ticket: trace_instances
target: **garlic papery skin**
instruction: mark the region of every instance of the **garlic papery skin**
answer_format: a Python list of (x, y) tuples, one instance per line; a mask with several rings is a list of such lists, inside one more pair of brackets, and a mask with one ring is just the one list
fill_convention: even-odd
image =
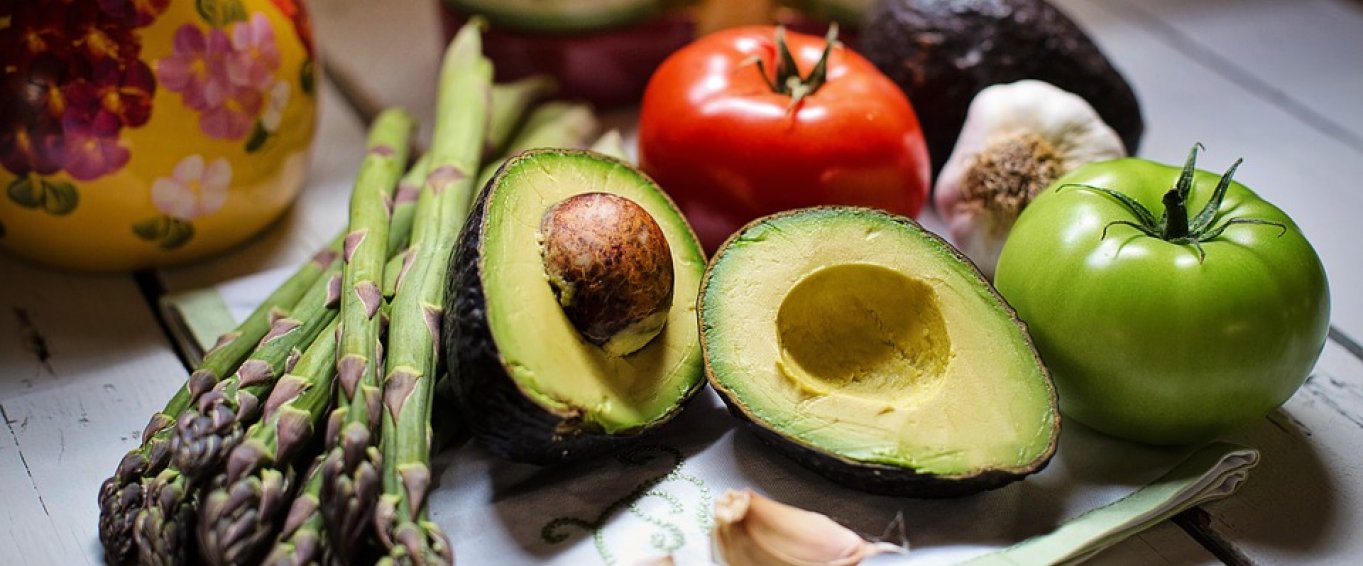
[(868, 541), (824, 515), (780, 503), (748, 490), (729, 490), (716, 501), (713, 537), (713, 559), (721, 565), (734, 566), (852, 566), (873, 555), (892, 552), (906, 554), (905, 548), (889, 543)]
[(991, 86), (979, 92), (970, 105), (964, 126), (952, 153), (938, 177), (934, 190), (935, 208), (948, 227), (950, 240), (992, 280), (999, 253), (1018, 215), (1037, 193), (1065, 174), (1086, 163), (1124, 157), (1126, 152), (1121, 140), (1084, 99), (1042, 81), (1026, 80)]

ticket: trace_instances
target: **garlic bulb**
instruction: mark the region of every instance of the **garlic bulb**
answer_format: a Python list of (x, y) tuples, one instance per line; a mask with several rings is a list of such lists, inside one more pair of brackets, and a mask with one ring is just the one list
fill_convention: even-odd
[(890, 552), (907, 552), (901, 546), (883, 542), (870, 542), (825, 516), (774, 501), (748, 490), (739, 491), (729, 490), (716, 502), (715, 515), (716, 525), (713, 534), (713, 557), (718, 563), (733, 566), (852, 566), (873, 555)]
[(1034, 196), (1062, 175), (1086, 163), (1126, 156), (1122, 141), (1083, 98), (1036, 79), (991, 86), (979, 92), (970, 105), (964, 126), (950, 157), (938, 177), (934, 190), (936, 209), (947, 224), (951, 241), (991, 279), (1001, 248), (1018, 215)]

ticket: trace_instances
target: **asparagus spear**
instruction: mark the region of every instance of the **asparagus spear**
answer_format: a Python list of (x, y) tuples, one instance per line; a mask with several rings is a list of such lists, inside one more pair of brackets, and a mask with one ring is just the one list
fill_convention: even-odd
[(490, 105), (488, 109), (488, 125), (485, 137), (484, 156), (501, 156), (504, 147), (511, 139), (525, 115), (526, 108), (557, 90), (557, 83), (546, 75), (535, 75), (511, 82), (492, 85)]
[[(339, 321), (333, 321), (300, 359), (291, 374), (281, 379), (267, 402), (265, 416), (246, 433), (246, 440), (233, 449), (227, 461), (227, 469), (204, 497), (199, 531), (206, 558), (220, 564), (239, 564), (253, 558), (273, 533), (271, 526), (289, 500), (290, 482), (287, 465), (295, 450), (311, 436), (314, 426), (329, 406), (331, 386), (336, 374), (337, 336)], [(392, 184), (381, 173), (389, 160), (401, 164), (403, 156), (388, 155), (395, 144), (404, 144), (414, 125), (406, 113), (391, 109), (376, 119), (369, 152), (385, 158), (363, 170), (352, 198), (352, 206), (370, 210), (367, 219), (384, 225), (376, 229), (371, 225), (351, 230), (346, 239), (349, 275), (355, 276), (356, 257), (362, 244), (369, 250), (382, 247), (380, 261), (392, 247), (390, 241), (406, 241), (411, 225), (414, 206), (414, 199), (392, 194)], [(412, 168), (424, 174), (424, 158)], [(392, 204), (391, 214), (377, 213)], [(355, 301), (367, 298), (356, 294)]]
[(526, 119), (525, 124), (509, 144), (506, 153), (498, 159), (491, 162), (482, 169), (475, 187), (480, 188), (485, 185), (508, 158), (527, 149), (550, 147), (579, 147), (585, 145), (588, 139), (599, 129), (600, 125), (590, 106), (580, 103), (556, 102), (548, 102), (536, 108)]
[(143, 505), (135, 517), (133, 536), (139, 564), (154, 566), (167, 566), (187, 563), (189, 556), (189, 533), (195, 517), (194, 505), (188, 503), (193, 496), (191, 482), (177, 469), (172, 466), (164, 469), (144, 485), (145, 494)]
[[(181, 471), (196, 481), (209, 479), (217, 472), (229, 451), (240, 441), (243, 424), (256, 420), (260, 398), (268, 394), (276, 379), (297, 360), (297, 351), (311, 343), (336, 314), (334, 299), (328, 287), (320, 287), (310, 292), (313, 299), (305, 313), (301, 301), (296, 316), (277, 320), (251, 359), (246, 361), (231, 378), (220, 381), (211, 392), (204, 394), (197, 402), (197, 411), (191, 410), (180, 416), (172, 443), (175, 463)], [(385, 128), (396, 129), (395, 139), (371, 139), (370, 153), (392, 153), (391, 146), (401, 144), (405, 149), (412, 122), (404, 113), (400, 115), (385, 113), (376, 120), (375, 132), (384, 133)], [(345, 236), (343, 255), (348, 257), (356, 240), (354, 232)], [(381, 255), (387, 230), (387, 217), (381, 213), (382, 231), (378, 249)]]
[(131, 563), (136, 552), (132, 534), (136, 517), (144, 499), (143, 482), (151, 479), (165, 469), (171, 459), (170, 442), (176, 420), (201, 394), (212, 388), (221, 377), (232, 373), (266, 333), (274, 319), (284, 317), (340, 250), (340, 239), (336, 238), (330, 247), (321, 251), (301, 267), (264, 300), (238, 327), (221, 337), (184, 384), (161, 411), (153, 416), (143, 432), (141, 444), (124, 456), (112, 477), (105, 480), (101, 486), (99, 500), (101, 513), (99, 524), (100, 538), (105, 550), (106, 561), (111, 564)]
[(419, 194), (429, 167), (429, 155), (422, 155), (400, 180), (393, 194), (393, 202), (386, 249), (386, 257), (392, 258), (406, 247), (409, 241), (411, 227)]
[[(477, 27), (467, 25), (456, 34), (443, 60), (437, 111), (437, 124), (432, 149), (432, 169), (419, 202), (412, 244), (416, 254), (408, 275), (398, 287), (394, 300), (384, 390), (382, 427), (384, 454), (383, 493), (373, 517), (389, 555), (383, 561), (416, 564), (449, 564), (454, 561), (449, 543), (436, 524), (427, 519), (425, 500), (430, 481), (430, 408), (436, 365), (437, 332), (442, 311), (446, 263), (468, 210), (473, 190), (473, 172), (478, 167), (483, 133), (480, 129), (487, 111), (484, 94), (490, 86), (491, 64), (481, 54), (481, 39)], [(330, 512), (328, 499), (324, 484), (324, 513)], [(328, 532), (335, 543), (337, 533)]]
[[(553, 79), (545, 75), (535, 75), (515, 81), (492, 85), (487, 129), (484, 141), (484, 155), (500, 155), (501, 148), (508, 143), (520, 124), (528, 107), (556, 90), (557, 86)], [(388, 243), (389, 264), (385, 266), (383, 288), (385, 297), (391, 298), (396, 290), (397, 281), (410, 265), (411, 255), (399, 252), (404, 250), (409, 242), (410, 228), (417, 198), (429, 168), (429, 154), (422, 156), (408, 171), (400, 181), (394, 197), (395, 204)], [(396, 237), (400, 232), (404, 236)]]
[(273, 539), (274, 529), (290, 504), (293, 480), (290, 463), (312, 436), (314, 427), (329, 406), (335, 376), (336, 332), (337, 323), (334, 319), (304, 353), (292, 371), (279, 380), (266, 403), (261, 420), (249, 429), (244, 440), (230, 452), (225, 470), (214, 482), (214, 487), (201, 495), (198, 529), (202, 556), (212, 564), (246, 564), (255, 559)]
[(383, 297), (391, 299), (396, 290), (398, 281), (410, 265), (412, 255), (407, 247), (410, 242), (411, 231), (419, 195), (429, 169), (430, 158), (429, 154), (425, 154), (412, 166), (399, 182), (395, 191), (393, 212), (390, 224), (387, 251), (388, 263), (384, 266)]
[(141, 562), (153, 564), (181, 564), (188, 555), (188, 538), (196, 511), (193, 498), (194, 491), (222, 462), (225, 450), (239, 442), (241, 431), (237, 415), (239, 408), (242, 421), (254, 420), (258, 415), (258, 400), (273, 384), (273, 376), (281, 373), (296, 355), (299, 345), (308, 344), (335, 315), (337, 286), (334, 276), (339, 272), (340, 262), (334, 256), (331, 263), (309, 287), (290, 315), (275, 320), (249, 359), (243, 362), (233, 375), (219, 382), (209, 391), (199, 396), (196, 406), (181, 414), (170, 442), (174, 462), (145, 485), (144, 505), (136, 516), (133, 535)]
[(321, 564), (323, 559), (325, 539), (322, 535), (324, 522), (319, 509), (322, 480), (321, 468), (325, 453), (315, 458), (307, 474), (307, 479), (302, 489), (292, 501), (282, 529), (262, 563), (269, 566), (300, 566)]
[(276, 319), (252, 355), (229, 378), (221, 380), (209, 391), (201, 395), (193, 407), (180, 415), (171, 442), (175, 467), (190, 479), (197, 482), (209, 479), (219, 470), (228, 452), (240, 442), (244, 423), (249, 424), (259, 417), (260, 399), (268, 395), (276, 380), (296, 362), (301, 349), (312, 343), (325, 326), (335, 317), (338, 297), (333, 275), (340, 269), (340, 262), (334, 260), (324, 273), (325, 277), (315, 282), (290, 316)]
[(339, 341), (336, 362), (338, 383), (337, 407), (332, 413), (329, 427), (327, 460), (323, 464), (322, 500), (332, 544), (338, 558), (348, 561), (370, 522), (368, 518), (377, 495), (382, 455), (376, 446), (380, 403), (380, 308), (383, 302), (381, 286), (386, 253), (391, 194), (406, 160), (406, 149), (414, 124), (405, 112), (387, 111), (377, 120), (370, 138), (370, 151), (363, 165), (351, 198), (349, 230), (346, 236), (344, 259), (345, 264)]
[(626, 162), (630, 161), (621, 135), (617, 129), (611, 129), (601, 136), (591, 145), (589, 149), (598, 153), (619, 159)]

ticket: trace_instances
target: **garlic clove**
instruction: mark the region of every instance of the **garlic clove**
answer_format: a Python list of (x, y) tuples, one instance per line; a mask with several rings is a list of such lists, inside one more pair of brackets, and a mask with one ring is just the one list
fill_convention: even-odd
[(633, 563), (632, 566), (675, 566), (675, 562), (671, 555), (664, 555), (642, 559)]
[(713, 557), (717, 562), (731, 566), (851, 566), (872, 555), (891, 552), (906, 553), (905, 548), (889, 543), (868, 541), (824, 515), (780, 503), (746, 489), (742, 491), (729, 490), (716, 502), (715, 515), (716, 525), (713, 534)]
[(1084, 164), (1126, 156), (1120, 139), (1084, 99), (1041, 81), (1027, 80), (991, 86), (981, 91), (971, 103), (966, 120), (953, 152), (939, 175), (933, 193), (937, 211), (949, 227), (949, 238), (991, 279), (998, 255), (1016, 217), (1031, 199), (1060, 176)]

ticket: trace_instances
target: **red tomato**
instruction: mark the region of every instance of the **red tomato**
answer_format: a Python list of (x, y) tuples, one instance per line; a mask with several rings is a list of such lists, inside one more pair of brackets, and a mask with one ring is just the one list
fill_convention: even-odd
[(798, 70), (796, 79), (816, 88), (797, 101), (791, 95), (773, 90), (787, 81), (772, 77), (792, 74), (781, 61), (775, 27), (757, 26), (722, 31), (703, 37), (671, 55), (652, 75), (643, 98), (639, 125), (640, 165), (679, 203), (709, 253), (749, 220), (777, 211), (823, 204), (863, 205), (916, 218), (930, 190), (930, 168), (926, 145), (914, 110), (902, 91), (862, 56), (837, 46), (828, 53), (826, 80), (819, 84), (814, 71), (828, 43), (824, 38), (792, 33), (786, 34), (786, 43)]

